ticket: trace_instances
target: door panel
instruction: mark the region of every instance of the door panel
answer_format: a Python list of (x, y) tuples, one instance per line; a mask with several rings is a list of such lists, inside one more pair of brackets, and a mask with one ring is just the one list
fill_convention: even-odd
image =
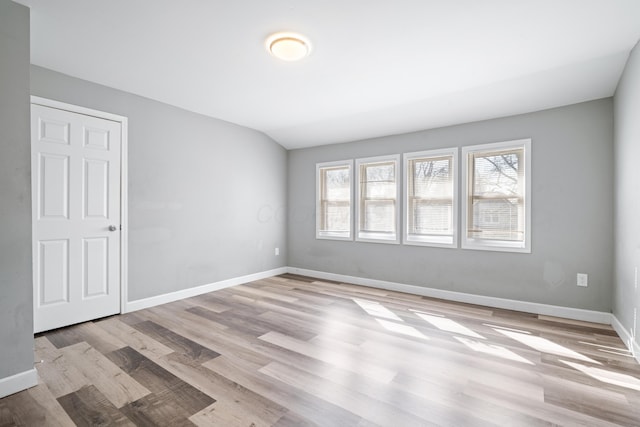
[(84, 291), (83, 298), (102, 296), (108, 294), (108, 276), (107, 274), (109, 262), (108, 251), (108, 242), (107, 238), (90, 238), (88, 239), (83, 239), (83, 252), (84, 268), (83, 287)]
[(45, 153), (39, 153), (39, 165), (41, 196), (39, 210), (40, 215), (38, 219), (68, 219), (69, 205), (69, 157), (64, 155), (57, 155)]
[(113, 314), (120, 313), (120, 207), (121, 124), (117, 122), (34, 104), (32, 108), (32, 162), (34, 286), (34, 325), (36, 333)]
[(109, 176), (109, 163), (103, 160), (89, 159), (85, 158), (83, 170), (85, 194), (83, 200), (84, 207), (83, 212), (85, 219), (108, 219), (108, 205), (109, 201), (108, 192), (109, 184), (108, 180)]
[(39, 241), (40, 295), (40, 303), (42, 306), (67, 302), (69, 301), (69, 274), (68, 269), (69, 249), (68, 240), (65, 239), (61, 240)]

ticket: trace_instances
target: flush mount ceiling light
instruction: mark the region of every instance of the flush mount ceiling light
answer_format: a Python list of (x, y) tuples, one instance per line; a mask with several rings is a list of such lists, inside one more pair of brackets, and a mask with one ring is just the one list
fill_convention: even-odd
[(311, 50), (311, 45), (307, 38), (295, 33), (285, 32), (280, 32), (272, 35), (267, 38), (266, 43), (267, 50), (276, 58), (286, 61), (297, 61), (307, 56)]

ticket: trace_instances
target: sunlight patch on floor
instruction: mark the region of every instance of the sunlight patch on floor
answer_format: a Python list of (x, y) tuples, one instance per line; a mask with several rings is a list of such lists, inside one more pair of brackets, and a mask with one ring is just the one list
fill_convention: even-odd
[(628, 349), (616, 347), (606, 346), (599, 344), (582, 341), (579, 341), (580, 344), (596, 347), (598, 351), (619, 356), (630, 358), (634, 357), (632, 353)]
[(491, 324), (483, 323), (483, 326), (486, 326), (495, 330), (502, 330), (515, 332), (523, 334), (527, 334), (530, 335), (531, 333), (527, 331), (512, 328), (501, 326)]
[(413, 327), (408, 325), (400, 324), (392, 322), (382, 319), (376, 318), (376, 321), (386, 329), (391, 332), (427, 340), (429, 338)]
[(564, 357), (568, 357), (579, 360), (596, 364), (600, 364), (600, 363), (575, 351), (553, 342), (545, 338), (528, 334), (524, 334), (502, 329), (494, 329), (498, 332), (506, 336), (530, 347), (542, 353), (548, 353)]
[(384, 318), (399, 321), (403, 321), (402, 319), (390, 310), (383, 305), (377, 302), (358, 299), (353, 299), (354, 302), (370, 315), (376, 317)]
[(640, 391), (640, 379), (634, 377), (629, 375), (610, 371), (599, 368), (586, 366), (578, 363), (561, 360), (561, 362), (597, 380), (610, 384), (619, 386), (638, 391)]
[(486, 339), (477, 333), (455, 321), (454, 320), (439, 316), (435, 316), (417, 312), (415, 314), (427, 322), (441, 330), (457, 334), (480, 339)]
[(534, 363), (506, 348), (498, 345), (494, 345), (462, 337), (457, 337), (453, 337), (474, 351), (505, 359), (527, 364), (533, 365)]

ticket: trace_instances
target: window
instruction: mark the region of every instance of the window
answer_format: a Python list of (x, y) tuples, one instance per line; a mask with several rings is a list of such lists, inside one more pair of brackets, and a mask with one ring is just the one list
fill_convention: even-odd
[(414, 153), (408, 153), (404, 155), (405, 187), (405, 216), (404, 239), (405, 244), (448, 247), (457, 247), (457, 147), (452, 149), (436, 150)]
[(352, 166), (352, 160), (346, 161), (316, 164), (316, 173), (317, 202), (316, 211), (316, 238), (325, 239), (352, 240), (351, 204), (352, 194), (351, 186)]
[(531, 205), (530, 198), (531, 178), (531, 139), (520, 140), (467, 147), (462, 148), (464, 162), (463, 177), (466, 198), (463, 201), (463, 233), (462, 248), (531, 253)]
[(361, 159), (356, 160), (357, 181), (357, 197), (358, 203), (356, 207), (357, 233), (356, 239), (360, 241), (370, 241), (388, 243), (399, 243), (399, 206), (397, 198), (399, 191), (399, 182), (397, 178), (399, 159), (399, 155)]

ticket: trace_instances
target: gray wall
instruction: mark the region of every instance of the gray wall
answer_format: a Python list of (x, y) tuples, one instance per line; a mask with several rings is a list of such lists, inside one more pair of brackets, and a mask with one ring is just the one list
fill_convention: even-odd
[(614, 99), (615, 129), (615, 278), (613, 310), (616, 317), (629, 332), (636, 335), (636, 342), (640, 345), (637, 329), (640, 325), (636, 318), (640, 308), (640, 294), (635, 283), (635, 269), (640, 267), (640, 116), (640, 45), (636, 45), (631, 54), (616, 92)]
[(30, 152), (29, 101), (29, 9), (6, 0), (1, 0), (0, 5), (0, 288), (0, 379), (33, 369), (33, 325), (31, 231)]
[[(510, 117), (362, 141), (289, 151), (289, 200), (290, 216), (288, 236), (289, 266), (475, 294), (610, 312), (613, 269), (613, 127), (612, 102), (609, 98), (566, 107)], [(519, 139), (532, 137), (532, 254), (525, 254), (322, 240), (315, 240), (314, 210), (315, 206), (315, 163), (321, 162)], [(576, 286), (577, 272), (589, 273), (589, 286), (583, 289)]]
[[(129, 118), (128, 180), (129, 224), (129, 297), (130, 301), (280, 267), (286, 265), (286, 224), (282, 214), (286, 205), (286, 150), (262, 133), (226, 122), (210, 118), (128, 93), (84, 81), (32, 65), (31, 72), (31, 94), (125, 116)], [(274, 247), (280, 247), (280, 257), (274, 255)]]

